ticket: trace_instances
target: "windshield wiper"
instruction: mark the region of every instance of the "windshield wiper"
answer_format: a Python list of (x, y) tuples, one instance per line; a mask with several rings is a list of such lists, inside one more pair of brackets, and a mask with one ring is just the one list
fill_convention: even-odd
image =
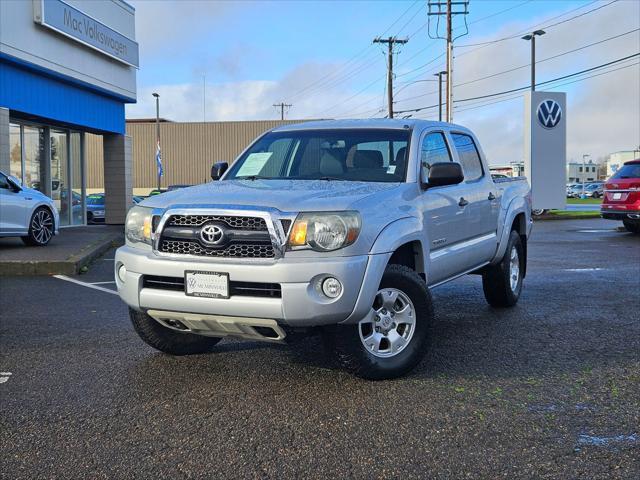
[(253, 181), (259, 179), (273, 179), (274, 177), (265, 176), (257, 175), (250, 175), (248, 176), (243, 176), (235, 177), (236, 180), (251, 180)]
[(344, 179), (342, 178), (330, 176), (321, 176), (323, 177), (319, 177), (318, 180), (333, 181), (331, 180), (343, 181)]

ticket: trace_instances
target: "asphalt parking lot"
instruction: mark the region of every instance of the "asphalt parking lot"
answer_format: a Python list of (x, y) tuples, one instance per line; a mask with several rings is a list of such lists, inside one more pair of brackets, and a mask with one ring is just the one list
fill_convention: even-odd
[(529, 269), (520, 303), (511, 310), (492, 310), (484, 300), (479, 276), (464, 278), (434, 290), (437, 320), (431, 352), (412, 375), (394, 381), (370, 382), (354, 378), (333, 366), (315, 337), (289, 347), (224, 340), (213, 354), (174, 358), (154, 351), (138, 339), (111, 282), (113, 250), (94, 263), (88, 273), (73, 278), (96, 288), (53, 277), (0, 277), (0, 475), (4, 478), (135, 478), (147, 477), (270, 478), (640, 478), (640, 238), (616, 230), (617, 223), (599, 220), (537, 222), (530, 245)]

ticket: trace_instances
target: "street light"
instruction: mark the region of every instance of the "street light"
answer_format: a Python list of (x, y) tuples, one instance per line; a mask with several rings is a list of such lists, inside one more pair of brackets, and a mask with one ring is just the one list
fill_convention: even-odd
[(531, 91), (535, 91), (535, 84), (536, 86), (535, 77), (535, 37), (544, 35), (546, 32), (543, 30), (536, 30), (531, 33), (526, 35), (521, 38), (527, 41), (531, 41)]
[(582, 193), (581, 198), (586, 198), (585, 191), (585, 181), (586, 177), (585, 176), (585, 159), (591, 155), (589, 154), (584, 154), (582, 157), (583, 161), (582, 162), (582, 175), (583, 173), (582, 180)]
[(156, 164), (156, 168), (158, 173), (157, 178), (157, 187), (159, 191), (161, 188), (161, 172), (157, 164), (158, 160), (157, 159), (158, 151), (160, 148), (160, 136), (159, 113), (159, 99), (160, 95), (154, 92), (151, 96), (155, 97), (156, 103), (156, 129), (157, 143)]
[(442, 96), (442, 76), (447, 74), (447, 72), (445, 71), (441, 71), (433, 75), (438, 77), (439, 89), (439, 120), (441, 123), (442, 119), (442, 107), (443, 103)]

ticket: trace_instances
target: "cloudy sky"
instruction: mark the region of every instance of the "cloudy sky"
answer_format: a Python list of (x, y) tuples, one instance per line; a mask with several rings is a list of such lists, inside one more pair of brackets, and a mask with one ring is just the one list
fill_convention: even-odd
[[(286, 115), (289, 119), (383, 117), (386, 113), (386, 57), (382, 47), (371, 42), (378, 35), (410, 39), (399, 51), (394, 64), (396, 109), (416, 118), (437, 119), (437, 86), (432, 75), (444, 68), (445, 41), (439, 40), (436, 22), (428, 23), (426, 1), (219, 1), (174, 1), (134, 0), (141, 64), (138, 76), (138, 104), (126, 106), (129, 119), (155, 116), (152, 91), (161, 94), (161, 116), (176, 121), (216, 121), (278, 118), (279, 112), (271, 105), (282, 101), (293, 105)], [(491, 163), (497, 164), (522, 159), (523, 92), (474, 100), (465, 100), (527, 86), (530, 80), (530, 43), (519, 38), (525, 32), (543, 27), (547, 34), (537, 39), (537, 82), (546, 82), (640, 53), (640, 2), (636, 0), (569, 1), (553, 0), (471, 0), (465, 26), (463, 15), (455, 17), (455, 51), (454, 76), (455, 122), (472, 128), (478, 134)], [(578, 75), (547, 83), (537, 89), (568, 92), (568, 156), (579, 160), (586, 152), (596, 159), (614, 151), (632, 149), (640, 146), (640, 57), (635, 57)]]

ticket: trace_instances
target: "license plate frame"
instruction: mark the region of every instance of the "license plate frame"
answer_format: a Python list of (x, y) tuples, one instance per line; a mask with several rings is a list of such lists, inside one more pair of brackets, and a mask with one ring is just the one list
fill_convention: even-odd
[[(188, 296), (206, 298), (215, 298), (226, 299), (230, 298), (230, 288), (229, 273), (223, 272), (215, 272), (196, 270), (190, 270), (184, 272), (184, 293)], [(198, 276), (218, 277), (215, 280), (219, 282), (222, 278), (221, 282), (218, 286), (210, 284), (212, 291), (206, 291), (206, 287), (202, 283), (198, 284)], [(216, 288), (220, 290), (220, 292), (215, 292)], [(225, 288), (220, 288), (223, 284)], [(202, 278), (201, 281), (206, 279)]]
[(618, 192), (614, 192), (616, 193), (613, 193), (612, 198), (614, 200), (620, 200), (622, 197), (622, 193)]

